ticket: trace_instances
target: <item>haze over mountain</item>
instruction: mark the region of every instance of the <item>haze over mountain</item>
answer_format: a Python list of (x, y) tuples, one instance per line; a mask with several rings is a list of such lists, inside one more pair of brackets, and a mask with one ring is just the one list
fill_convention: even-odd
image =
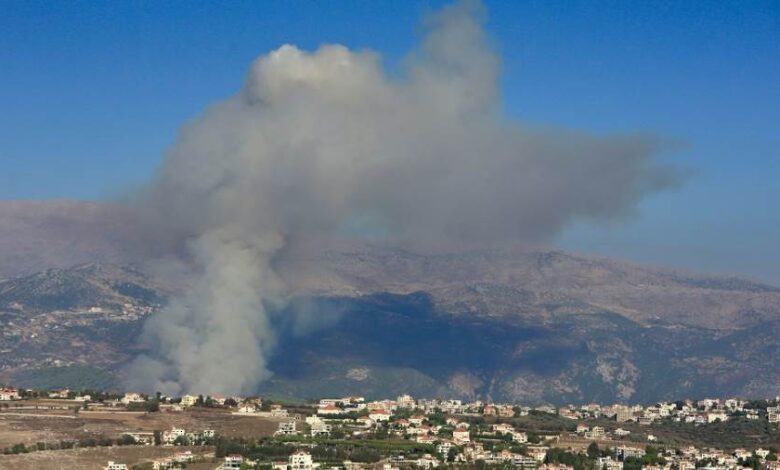
[(121, 209), (116, 206), (83, 201), (51, 200), (47, 201), (0, 201), (0, 278), (30, 274), (44, 269), (69, 267), (79, 263), (98, 262), (127, 263), (131, 261), (132, 237), (128, 236), (132, 229), (132, 221)]
[[(299, 289), (288, 309), (297, 309), (296, 316), (275, 315), (280, 342), (268, 364), (274, 375), (258, 390), (295, 396), (357, 392), (375, 396), (406, 391), (422, 394), (479, 397), (518, 401), (646, 401), (712, 394), (773, 395), (780, 392), (780, 374), (772, 364), (780, 349), (780, 289), (737, 278), (688, 274), (551, 250), (426, 251), (376, 243), (345, 241), (301, 244), (277, 270)], [(7, 255), (6, 248), (24, 241), (30, 253), (46, 252), (35, 264), (53, 267), (96, 259), (128, 261), (122, 245), (101, 239), (99, 231), (81, 230), (90, 216), (102, 213), (96, 204), (35, 203), (36, 211), (15, 227), (4, 226), (6, 236), (0, 238), (4, 260), (0, 268), (10, 275), (26, 275), (0, 283), (0, 320), (3, 324), (2, 376), (35, 382), (42, 377), (31, 372), (40, 367), (51, 380), (72, 380), (78, 367), (95, 366), (117, 377), (125, 364), (146, 347), (139, 339), (142, 322), (160, 308), (173, 290), (165, 278), (150, 276), (136, 269), (94, 264), (30, 274), (34, 266)], [(111, 381), (91, 368), (77, 376)], [(59, 211), (63, 207), (82, 215), (70, 221)], [(29, 203), (4, 203), (6, 214), (15, 206), (27, 208)], [(72, 228), (70, 232), (57, 231), (58, 225)], [(94, 247), (78, 252), (70, 247)]]

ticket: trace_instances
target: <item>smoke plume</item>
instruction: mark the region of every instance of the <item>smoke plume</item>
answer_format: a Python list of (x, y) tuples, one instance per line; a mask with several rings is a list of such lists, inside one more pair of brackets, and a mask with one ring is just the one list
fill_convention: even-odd
[(479, 3), (467, 2), (447, 7), (427, 19), (424, 40), (407, 60), (402, 78), (390, 77), (383, 69), (378, 53), (351, 50), (339, 45), (325, 45), (311, 53), (287, 44), (254, 61), (242, 89), (235, 96), (211, 106), (184, 128), (153, 181), (137, 197), (149, 229), (155, 233), (155, 248), (167, 259), (183, 260), (196, 275), (184, 293), (146, 323), (145, 338), (153, 352), (138, 359), (128, 371), (130, 386), (173, 393), (248, 393), (269, 375), (268, 358), (277, 346), (272, 316), (294, 293), (294, 287), (282, 281), (273, 268), (293, 239), (304, 234), (381, 233), (396, 239), (484, 243), (548, 240), (575, 219), (609, 220), (630, 215), (642, 197), (676, 183), (675, 170), (654, 161), (663, 144), (649, 136), (597, 136), (575, 131), (533, 129), (502, 117), (498, 79), (500, 62), (483, 30), (485, 12)]

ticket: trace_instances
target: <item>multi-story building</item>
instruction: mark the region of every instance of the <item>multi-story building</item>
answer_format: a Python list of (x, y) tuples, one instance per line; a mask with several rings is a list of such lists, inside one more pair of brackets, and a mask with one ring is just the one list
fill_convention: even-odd
[(185, 407), (193, 406), (197, 403), (198, 397), (193, 395), (188, 395), (181, 396), (181, 405)]
[(318, 467), (320, 465), (313, 462), (312, 457), (308, 452), (302, 451), (298, 451), (289, 456), (288, 466), (289, 470), (311, 470)]
[(243, 457), (238, 454), (232, 454), (225, 457), (222, 466), (222, 470), (240, 470), (241, 466), (243, 462)]

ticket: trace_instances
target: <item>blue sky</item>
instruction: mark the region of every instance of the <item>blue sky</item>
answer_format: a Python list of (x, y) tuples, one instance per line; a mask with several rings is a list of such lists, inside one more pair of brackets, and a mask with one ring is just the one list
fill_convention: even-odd
[[(650, 131), (685, 143), (681, 150), (668, 157), (692, 170), (685, 187), (648, 198), (634, 219), (609, 226), (578, 225), (563, 233), (557, 243), (562, 248), (696, 270), (744, 274), (780, 285), (780, 73), (780, 2), (774, 1), (487, 1), (490, 31), (503, 58), (503, 85), (506, 113), (522, 121), (602, 132)], [(0, 4), (0, 199), (102, 198), (149, 177), (181, 125), (211, 102), (236, 92), (252, 59), (287, 42), (310, 50), (325, 42), (380, 51), (391, 71), (420, 37), (420, 16), (443, 2), (355, 1), (315, 2), (301, 1), (162, 2), (146, 1), (7, 1)]]

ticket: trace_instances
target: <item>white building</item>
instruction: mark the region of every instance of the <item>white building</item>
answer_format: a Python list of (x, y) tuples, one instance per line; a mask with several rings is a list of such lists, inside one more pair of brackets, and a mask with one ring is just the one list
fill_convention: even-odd
[(346, 413), (346, 411), (332, 404), (321, 405), (318, 409), (317, 414), (326, 416), (341, 415)]
[(253, 414), (257, 412), (257, 408), (255, 404), (253, 403), (246, 403), (241, 405), (238, 409), (238, 413), (247, 414)]
[(631, 434), (631, 431), (622, 429), (623, 428), (618, 428), (612, 433), (617, 437), (625, 437)]
[(332, 426), (328, 424), (323, 420), (316, 416), (311, 416), (306, 418), (306, 422), (310, 427), (310, 432), (312, 437), (321, 436), (329, 436), (332, 430)]
[(278, 428), (274, 435), (294, 435), (298, 433), (296, 426), (296, 421), (287, 421), (285, 422), (281, 422), (278, 424)]
[(184, 429), (174, 427), (170, 430), (163, 431), (162, 438), (163, 443), (171, 445), (179, 438), (183, 438), (186, 436), (186, 432)]
[(416, 407), (416, 403), (413, 397), (407, 394), (397, 396), (396, 403), (399, 408), (407, 408), (412, 409)]
[(377, 422), (385, 422), (390, 421), (391, 413), (383, 409), (379, 409), (375, 410), (371, 410), (369, 413), (369, 417), (372, 421)]
[(607, 470), (623, 470), (623, 462), (614, 460), (610, 457), (600, 457), (598, 460), (598, 464), (600, 468)]
[(271, 404), (270, 416), (273, 417), (277, 417), (284, 418), (289, 417), (289, 413), (287, 409), (284, 409), (281, 405), (276, 404), (272, 405)]
[(68, 398), (70, 393), (70, 389), (64, 388), (66, 389), (56, 390), (49, 392), (49, 398), (53, 398), (66, 399)]
[(308, 452), (302, 451), (298, 451), (290, 455), (288, 462), (288, 466), (290, 470), (311, 470), (319, 467), (319, 464), (314, 463), (311, 456)]
[(537, 462), (542, 463), (545, 459), (547, 455), (548, 447), (544, 446), (529, 446), (528, 449), (528, 456), (534, 458)]
[(527, 443), (528, 441), (528, 436), (526, 432), (513, 431), (512, 433), (512, 437), (515, 442), (522, 443)]
[(128, 470), (127, 464), (117, 463), (113, 461), (108, 461), (108, 463), (106, 467), (103, 468), (106, 470)]
[(463, 427), (459, 427), (453, 431), (453, 438), (456, 444), (461, 445), (466, 444), (470, 442), (470, 433), (468, 429)]
[(717, 421), (724, 422), (728, 420), (729, 419), (728, 415), (724, 412), (722, 411), (718, 411), (716, 412), (711, 412), (707, 413), (707, 421), (708, 423), (712, 423)]
[(772, 408), (767, 408), (767, 412), (768, 420), (771, 423), (780, 423), (780, 407), (774, 407)]
[(224, 461), (222, 465), (222, 470), (239, 470), (243, 461), (243, 456), (236, 454), (225, 456)]
[(445, 440), (438, 444), (438, 445), (436, 449), (439, 454), (446, 457), (449, 453), (449, 451), (453, 448), (453, 444), (449, 440)]
[(187, 407), (192, 406), (193, 406), (197, 403), (198, 397), (196, 396), (187, 394), (181, 397), (181, 406)]
[(438, 459), (429, 454), (425, 454), (421, 457), (415, 461), (416, 466), (422, 468), (433, 468), (438, 467), (440, 463)]
[(426, 416), (424, 415), (415, 415), (410, 417), (408, 421), (413, 425), (418, 426), (419, 426), (426, 420)]
[(620, 460), (624, 460), (627, 458), (642, 458), (645, 454), (645, 449), (638, 447), (628, 446), (622, 445), (624, 446), (618, 446), (613, 448), (616, 458)]
[(145, 402), (144, 398), (141, 394), (133, 392), (127, 392), (124, 396), (120, 401), (125, 405), (132, 403), (138, 403)]
[(219, 405), (225, 405), (227, 399), (228, 398), (223, 395), (210, 395), (209, 398), (214, 402)]
[(634, 420), (634, 415), (632, 409), (627, 406), (621, 405), (617, 405), (613, 407), (617, 423), (618, 422), (624, 422)]
[(0, 391), (0, 401), (4, 401), (19, 400), (20, 398), (19, 394), (17, 389), (11, 388), (2, 388)]

